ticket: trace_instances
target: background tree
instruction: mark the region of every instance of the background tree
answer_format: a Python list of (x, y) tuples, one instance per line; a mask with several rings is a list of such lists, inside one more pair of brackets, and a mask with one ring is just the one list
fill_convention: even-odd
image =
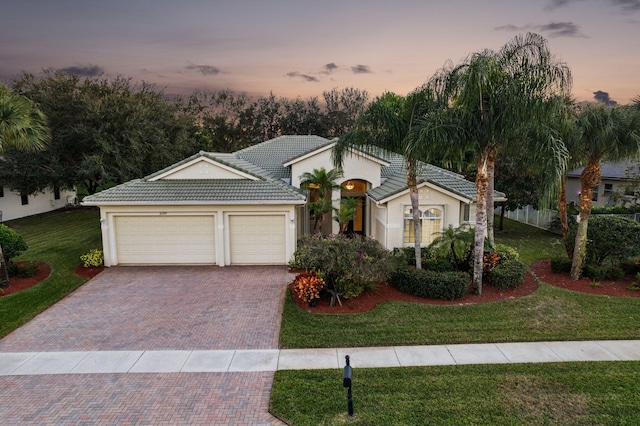
[[(45, 115), (37, 108), (31, 100), (11, 92), (4, 86), (0, 85), (0, 153), (9, 148), (30, 151), (34, 151), (45, 147), (49, 139), (50, 135)], [(5, 254), (0, 243), (0, 288), (6, 288), (9, 284)]]
[[(120, 183), (143, 176), (180, 160), (196, 151), (198, 142), (194, 117), (179, 100), (168, 101), (164, 93), (145, 83), (135, 87), (129, 79), (119, 77), (111, 80), (86, 78), (49, 70), (41, 79), (26, 73), (12, 83), (15, 90), (36, 101), (51, 121), (51, 141), (46, 151), (38, 154), (43, 178), (47, 177), (47, 184), (61, 188), (69, 188), (82, 183), (91, 194), (99, 187)], [(15, 182), (16, 186), (28, 186), (24, 183)]]
[(386, 150), (399, 154), (404, 157), (406, 177), (411, 202), (413, 218), (413, 231), (416, 267), (421, 270), (421, 226), (417, 183), (419, 171), (418, 157), (407, 149), (415, 139), (428, 111), (434, 107), (433, 97), (427, 88), (419, 88), (405, 97), (388, 92), (379, 97), (369, 105), (358, 119), (353, 129), (338, 140), (332, 155), (336, 167), (340, 169), (344, 158), (353, 147), (377, 155)]
[(428, 83), (439, 96), (439, 102), (448, 107), (434, 111), (429, 118), (429, 124), (423, 129), (418, 145), (411, 148), (423, 151), (430, 158), (442, 157), (461, 161), (469, 152), (473, 152), (476, 169), (476, 182), (477, 198), (473, 285), (475, 294), (482, 294), (482, 267), (485, 233), (493, 241), (494, 185), (495, 163), (502, 150), (511, 145), (516, 145), (529, 155), (531, 161), (546, 164), (543, 169), (555, 172), (554, 182), (558, 180), (566, 162), (567, 153), (554, 128), (547, 123), (564, 105), (562, 100), (571, 83), (570, 72), (566, 64), (556, 61), (551, 54), (544, 38), (536, 34), (515, 37), (498, 51), (486, 50), (472, 54), (456, 66), (449, 65), (435, 74)]
[(580, 159), (585, 166), (580, 176), (581, 188), (578, 207), (580, 220), (578, 224), (572, 259), (571, 278), (575, 280), (580, 278), (584, 264), (586, 250), (588, 225), (592, 207), (593, 189), (600, 183), (601, 177), (600, 161), (618, 161), (631, 158), (640, 158), (640, 114), (637, 109), (628, 106), (608, 107), (603, 105), (587, 104), (582, 108), (577, 117), (576, 124), (578, 130), (576, 151), (572, 152), (574, 157)]

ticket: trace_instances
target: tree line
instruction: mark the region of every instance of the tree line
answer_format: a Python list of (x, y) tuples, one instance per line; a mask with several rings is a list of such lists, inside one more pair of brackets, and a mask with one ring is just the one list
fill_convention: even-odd
[(99, 189), (145, 176), (185, 158), (199, 151), (230, 152), (285, 134), (311, 134), (329, 137), (336, 137), (349, 130), (368, 101), (368, 92), (352, 88), (323, 92), (323, 103), (318, 98), (296, 99), (279, 98), (274, 95), (255, 97), (226, 90), (217, 92), (198, 92), (187, 98), (169, 96), (153, 85), (144, 82), (135, 84), (130, 78), (86, 78), (53, 70), (45, 70), (40, 78), (26, 72), (11, 82), (12, 92), (32, 101), (47, 118), (49, 139), (43, 150), (26, 152), (18, 147), (6, 146), (0, 166), (0, 182), (10, 189), (25, 195), (34, 194), (50, 188), (64, 189), (79, 186), (91, 194)]

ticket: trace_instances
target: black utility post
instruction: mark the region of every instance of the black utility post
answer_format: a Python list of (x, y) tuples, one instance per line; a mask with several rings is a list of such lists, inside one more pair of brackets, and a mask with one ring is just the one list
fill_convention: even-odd
[(353, 408), (352, 387), (352, 368), (350, 365), (350, 359), (349, 354), (345, 356), (346, 361), (346, 365), (344, 368), (343, 387), (347, 388), (348, 415), (353, 418), (354, 412)]

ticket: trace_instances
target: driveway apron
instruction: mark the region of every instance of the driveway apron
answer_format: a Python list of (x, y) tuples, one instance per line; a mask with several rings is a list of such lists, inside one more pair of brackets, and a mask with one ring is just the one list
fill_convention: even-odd
[[(117, 267), (109, 268), (67, 297), (0, 341), (0, 352), (115, 351), (257, 349), (274, 349), (278, 347), (279, 330), (286, 285), (291, 279), (286, 267), (260, 266), (238, 267), (165, 266), (161, 267)], [(0, 418), (13, 424), (213, 424), (282, 424), (267, 412), (269, 395), (273, 379), (273, 372), (245, 373), (169, 373), (0, 376)]]

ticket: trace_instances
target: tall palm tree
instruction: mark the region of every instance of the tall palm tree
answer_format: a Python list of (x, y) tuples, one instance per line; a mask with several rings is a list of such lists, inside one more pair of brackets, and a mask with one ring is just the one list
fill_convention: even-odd
[(567, 153), (554, 128), (548, 124), (553, 114), (563, 107), (564, 94), (570, 88), (571, 76), (567, 65), (554, 59), (549, 50), (545, 39), (539, 35), (530, 33), (524, 36), (517, 36), (497, 51), (487, 50), (471, 54), (457, 66), (447, 66), (435, 74), (428, 83), (439, 96), (439, 103), (449, 107), (433, 112), (415, 145), (410, 147), (432, 157), (438, 155), (449, 159), (460, 158), (472, 152), (476, 168), (476, 182), (477, 198), (473, 285), (475, 294), (482, 294), (482, 268), (485, 234), (493, 241), (494, 191), (494, 174), (496, 158), (506, 146), (517, 145), (531, 154), (531, 160), (556, 165), (548, 168), (555, 171), (557, 182), (566, 162)]
[(333, 158), (335, 166), (340, 169), (344, 158), (353, 147), (375, 155), (387, 150), (404, 156), (407, 183), (412, 207), (414, 240), (416, 267), (421, 269), (421, 259), (420, 216), (417, 182), (419, 157), (410, 152), (407, 148), (415, 138), (424, 121), (427, 112), (434, 107), (434, 99), (430, 91), (423, 87), (403, 97), (390, 92), (385, 93), (369, 105), (358, 119), (354, 128), (340, 138), (333, 150)]
[(640, 111), (629, 106), (611, 107), (600, 105), (590, 104), (582, 108), (577, 118), (578, 140), (577, 148), (572, 154), (583, 161), (585, 166), (580, 176), (581, 190), (579, 201), (579, 220), (572, 259), (571, 278), (575, 280), (580, 278), (586, 253), (588, 221), (591, 213), (593, 193), (594, 188), (600, 183), (601, 177), (600, 161), (618, 161), (631, 158), (640, 158)]
[[(4, 86), (0, 86), (0, 153), (6, 148), (10, 147), (23, 150), (36, 150), (44, 148), (50, 137), (45, 116), (30, 100), (22, 96), (12, 93)], [(0, 245), (0, 287), (7, 287), (9, 283), (4, 256)]]
[(323, 167), (319, 169), (315, 169), (311, 172), (305, 172), (300, 176), (301, 184), (301, 189), (316, 193), (319, 196), (317, 200), (309, 203), (309, 207), (314, 220), (314, 232), (318, 232), (322, 229), (322, 225), (326, 222), (326, 215), (332, 211), (332, 190), (343, 188), (336, 182), (342, 175), (342, 173), (334, 169), (328, 171)]

